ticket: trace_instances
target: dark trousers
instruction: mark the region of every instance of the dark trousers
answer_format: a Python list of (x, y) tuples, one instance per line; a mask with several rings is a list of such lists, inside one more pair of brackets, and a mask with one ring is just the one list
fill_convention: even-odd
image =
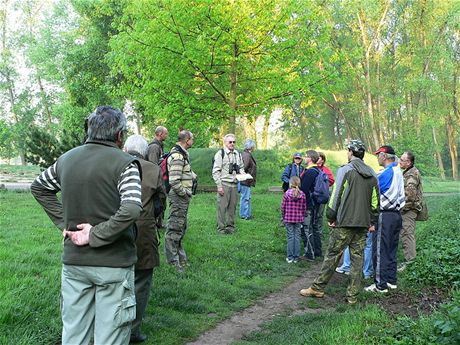
[(135, 270), (135, 284), (136, 306), (136, 319), (132, 322), (131, 335), (139, 335), (141, 323), (149, 300), (151, 287), (152, 285), (153, 269), (146, 269), (142, 270)]
[(305, 252), (305, 256), (311, 259), (322, 256), (321, 232), (318, 226), (318, 222), (317, 218), (318, 212), (318, 207), (314, 206), (313, 208), (307, 210), (302, 227), (301, 232), (301, 237), (303, 241)]
[(388, 289), (387, 283), (396, 284), (397, 280), (397, 261), (396, 257), (399, 239), (399, 234), (402, 227), (402, 219), (399, 211), (381, 211), (379, 217), (377, 230), (373, 237), (373, 255), (374, 277), (376, 286), (380, 289)]

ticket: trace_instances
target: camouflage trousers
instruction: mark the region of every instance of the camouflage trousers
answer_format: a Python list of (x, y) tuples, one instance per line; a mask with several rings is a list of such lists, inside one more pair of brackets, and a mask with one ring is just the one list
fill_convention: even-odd
[(187, 227), (187, 215), (191, 197), (187, 196), (178, 196), (172, 189), (168, 195), (169, 199), (169, 216), (167, 228), (165, 236), (165, 253), (168, 263), (177, 265), (179, 264), (183, 264), (188, 260), (183, 246), (183, 240)]
[(327, 250), (319, 276), (313, 281), (312, 288), (319, 291), (324, 291), (325, 287), (335, 272), (343, 253), (345, 247), (349, 245), (351, 260), (350, 281), (347, 290), (347, 297), (355, 300), (361, 288), (363, 259), (363, 250), (365, 246), (367, 232), (367, 228), (335, 228), (332, 229)]

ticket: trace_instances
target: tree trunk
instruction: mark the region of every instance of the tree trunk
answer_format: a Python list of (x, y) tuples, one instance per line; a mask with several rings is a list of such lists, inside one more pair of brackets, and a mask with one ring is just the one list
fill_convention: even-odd
[(235, 133), (236, 129), (236, 122), (237, 104), (236, 100), (237, 96), (237, 66), (238, 46), (236, 42), (234, 42), (233, 47), (233, 58), (231, 63), (230, 78), (230, 89), (229, 104), (231, 111), (231, 113), (229, 117), (228, 130), (229, 133)]
[(444, 180), (446, 179), (444, 166), (442, 161), (442, 157), (440, 152), (438, 146), (436, 131), (434, 127), (432, 127), (432, 131), (433, 141), (434, 146), (435, 156), (437, 160), (441, 179)]

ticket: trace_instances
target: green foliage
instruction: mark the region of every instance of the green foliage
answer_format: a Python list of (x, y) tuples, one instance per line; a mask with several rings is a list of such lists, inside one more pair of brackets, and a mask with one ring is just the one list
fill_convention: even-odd
[(52, 165), (57, 159), (61, 155), (70, 149), (79, 145), (83, 142), (83, 138), (79, 138), (78, 136), (72, 134), (72, 132), (64, 130), (61, 138), (54, 136), (46, 129), (39, 128), (35, 126), (33, 126), (29, 129), (27, 145), (27, 153), (26, 158), (27, 162), (37, 165), (43, 168), (46, 168)]
[(0, 157), (9, 158), (13, 158), (16, 154), (16, 153), (13, 148), (12, 134), (12, 130), (10, 125), (4, 121), (0, 119)]
[(442, 204), (442, 209), (433, 215), (431, 214), (429, 221), (424, 224), (418, 223), (417, 230), (417, 257), (415, 262), (407, 267), (406, 278), (410, 284), (425, 286), (434, 286), (448, 289), (453, 287), (460, 288), (460, 267), (458, 264), (460, 261), (460, 235), (459, 231), (460, 217), (458, 210), (460, 209), (460, 197), (455, 197)]
[(439, 344), (456, 344), (460, 343), (460, 291), (454, 291), (452, 301), (446, 304), (441, 307), (441, 311), (442, 317), (434, 322), (435, 333), (437, 337), (436, 340)]

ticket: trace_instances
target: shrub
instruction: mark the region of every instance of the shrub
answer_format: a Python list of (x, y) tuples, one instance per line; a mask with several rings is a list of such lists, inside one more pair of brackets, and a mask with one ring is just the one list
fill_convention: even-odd
[(430, 220), (421, 226), (418, 232), (417, 245), (417, 258), (415, 262), (409, 266), (406, 274), (406, 278), (410, 284), (425, 286), (429, 285), (449, 289), (453, 287), (460, 288), (460, 267), (458, 264), (460, 261), (460, 232), (459, 230), (460, 218), (458, 211), (460, 208), (460, 198), (456, 197), (450, 199), (442, 204), (440, 210), (435, 215), (431, 216)]

